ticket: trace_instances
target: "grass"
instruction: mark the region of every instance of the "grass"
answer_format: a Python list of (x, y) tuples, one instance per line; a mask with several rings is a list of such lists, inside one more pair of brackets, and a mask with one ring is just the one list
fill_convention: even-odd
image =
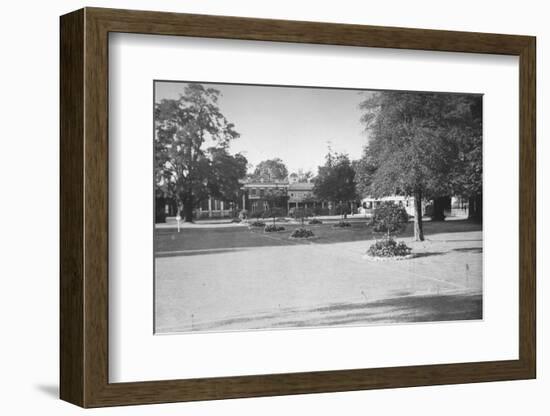
[[(293, 231), (301, 227), (314, 230), (316, 238), (315, 244), (332, 244), (336, 243), (369, 240), (382, 237), (382, 234), (373, 232), (371, 227), (366, 226), (366, 220), (355, 220), (350, 220), (351, 227), (339, 228), (333, 228), (333, 223), (325, 223), (313, 226), (297, 224), (285, 224), (285, 230), (277, 233), (267, 233), (269, 237), (266, 237), (262, 227), (255, 229), (249, 229), (245, 227), (221, 228), (186, 228), (179, 233), (174, 229), (156, 229), (155, 234), (155, 252), (166, 252), (190, 250), (218, 249), (252, 247), (293, 245), (300, 244), (311, 244), (310, 241), (291, 240), (289, 238)], [(465, 221), (431, 222), (424, 223), (424, 232), (427, 237), (434, 234), (460, 232), (477, 231), (481, 230), (481, 225), (476, 222)], [(397, 239), (414, 236), (413, 224), (409, 223), (404, 231), (397, 235)]]

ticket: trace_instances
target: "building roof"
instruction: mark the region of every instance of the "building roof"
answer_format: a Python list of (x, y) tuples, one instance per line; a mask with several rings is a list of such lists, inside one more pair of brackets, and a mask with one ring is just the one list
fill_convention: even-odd
[(289, 190), (295, 190), (312, 191), (314, 186), (314, 184), (310, 182), (297, 182), (299, 183), (294, 183), (289, 185)]

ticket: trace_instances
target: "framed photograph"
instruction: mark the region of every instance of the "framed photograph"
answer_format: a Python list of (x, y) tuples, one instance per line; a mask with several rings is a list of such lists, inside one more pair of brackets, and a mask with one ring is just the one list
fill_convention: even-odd
[(536, 377), (535, 288), (536, 209), (535, 174), (535, 37), (90, 8), (61, 16), (61, 137), (60, 398), (83, 407), (92, 407), (526, 379)]

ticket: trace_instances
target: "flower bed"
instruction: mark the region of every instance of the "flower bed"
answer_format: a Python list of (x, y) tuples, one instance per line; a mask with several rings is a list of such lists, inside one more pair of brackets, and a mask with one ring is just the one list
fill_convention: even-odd
[(277, 232), (284, 231), (285, 229), (285, 227), (273, 224), (269, 224), (271, 225), (266, 225), (264, 229), (264, 232)]
[(257, 220), (250, 223), (249, 226), (254, 227), (265, 227), (266, 224), (262, 221)]
[(313, 225), (317, 225), (322, 224), (322, 221), (318, 219), (313, 219), (309, 221), (308, 224)]
[(412, 249), (406, 245), (403, 241), (397, 243), (393, 238), (386, 239), (377, 241), (368, 248), (366, 255), (374, 258), (399, 259), (408, 258), (412, 257)]
[(346, 228), (351, 227), (351, 223), (346, 221), (339, 221), (339, 222), (333, 225), (332, 227), (335, 228)]
[(316, 237), (315, 236), (315, 234), (310, 230), (303, 228), (299, 228), (295, 230), (291, 234), (290, 238), (306, 238), (304, 239)]

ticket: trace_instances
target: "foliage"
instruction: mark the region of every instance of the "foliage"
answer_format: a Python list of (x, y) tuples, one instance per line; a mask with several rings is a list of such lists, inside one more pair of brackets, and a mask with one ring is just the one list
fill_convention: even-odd
[(300, 183), (308, 183), (313, 177), (314, 176), (312, 171), (309, 170), (305, 172), (300, 169), (298, 172), (297, 176), (297, 182)]
[(249, 224), (250, 226), (255, 227), (265, 227), (265, 222), (258, 220), (256, 220)]
[(351, 227), (351, 223), (346, 221), (340, 221), (332, 226), (334, 227), (332, 228), (346, 228)]
[(284, 231), (285, 229), (285, 227), (274, 224), (269, 224), (271, 225), (266, 225), (264, 229), (265, 232), (277, 232)]
[(355, 172), (352, 166), (348, 155), (339, 153), (334, 153), (330, 148), (325, 158), (325, 165), (318, 168), (318, 174), (314, 182), (313, 193), (320, 199), (328, 201), (347, 201), (356, 199), (356, 193)]
[(314, 216), (315, 215), (321, 216), (323, 215), (325, 216), (330, 215), (330, 211), (328, 207), (322, 207), (318, 206), (313, 209)]
[(234, 125), (227, 120), (218, 107), (219, 91), (196, 83), (190, 83), (185, 86), (184, 93), (177, 99), (163, 99), (155, 105), (154, 113), (155, 131), (154, 147), (155, 161), (155, 185), (168, 197), (177, 202), (179, 212), (183, 205), (186, 221), (191, 221), (193, 209), (198, 206), (201, 201), (210, 196), (231, 200), (235, 200), (240, 187), (239, 180), (246, 175), (247, 159), (241, 154), (231, 155), (228, 150), (231, 141), (239, 137)]
[(336, 205), (335, 210), (337, 214), (342, 216), (343, 219), (346, 215), (351, 214), (351, 208), (349, 204), (347, 203), (340, 203)]
[(292, 238), (309, 238), (314, 237), (314, 235), (313, 231), (303, 228), (299, 228), (295, 230), (294, 230), (291, 235)]
[(266, 211), (262, 210), (257, 210), (253, 212), (252, 211), (251, 217), (256, 219), (263, 218), (266, 216)]
[(263, 199), (268, 203), (269, 211), (274, 211), (278, 212), (277, 216), (283, 216), (283, 209), (280, 207), (286, 206), (288, 198), (286, 189), (282, 187), (280, 188), (276, 187), (270, 189), (265, 192)]
[(292, 212), (292, 216), (297, 219), (300, 218), (307, 218), (313, 215), (314, 213), (312, 209), (308, 208), (294, 208)]
[(376, 197), (398, 194), (414, 195), (415, 201), (415, 235), (418, 239), (423, 240), (420, 202), (425, 198), (429, 199), (479, 190), (481, 186), (481, 97), (477, 95), (465, 94), (384, 91), (371, 94), (359, 105), (364, 112), (362, 119), (369, 133), (369, 144), (364, 150), (363, 158), (355, 167), (359, 171), (360, 191)]
[(283, 208), (273, 207), (267, 211), (265, 216), (273, 219), (273, 224), (275, 224), (275, 220), (279, 217), (282, 217), (284, 213)]
[(279, 158), (273, 158), (275, 159), (270, 159), (260, 162), (256, 167), (253, 174), (251, 175), (251, 179), (259, 181), (261, 180), (268, 181), (283, 180), (288, 177), (288, 171), (283, 161)]
[(380, 240), (371, 245), (367, 251), (367, 255), (374, 257), (402, 257), (410, 255), (413, 250), (409, 247), (402, 241), (398, 243), (393, 238), (388, 238), (386, 239)]
[(374, 231), (379, 232), (394, 233), (401, 231), (405, 227), (408, 222), (408, 215), (404, 207), (389, 201), (382, 202), (375, 210), (371, 222)]
[(368, 151), (366, 146), (363, 151), (363, 155), (361, 159), (353, 161), (352, 164), (355, 174), (356, 188), (358, 196), (361, 199), (372, 195), (371, 186), (372, 182), (372, 178), (376, 170), (376, 168)]
[(226, 149), (214, 148), (209, 148), (208, 150), (211, 156), (210, 173), (206, 178), (209, 196), (228, 201), (237, 201), (239, 196), (240, 186), (240, 180), (245, 177), (246, 173), (247, 160), (242, 154), (238, 153), (234, 155), (230, 155)]
[(303, 225), (307, 218), (311, 217), (313, 214), (313, 210), (308, 208), (295, 208), (292, 212), (292, 216), (296, 219), (302, 220), (301, 221), (301, 222)]
[(313, 225), (319, 225), (323, 223), (321, 220), (315, 218), (311, 220), (308, 223), (308, 224)]

